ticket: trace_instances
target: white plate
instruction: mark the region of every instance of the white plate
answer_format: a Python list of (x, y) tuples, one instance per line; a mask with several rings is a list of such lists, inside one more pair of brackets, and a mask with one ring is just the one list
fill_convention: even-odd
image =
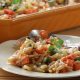
[[(9, 65), (8, 63), (7, 65), (7, 61), (8, 57), (12, 55), (15, 51), (13, 48), (13, 47), (16, 43), (17, 40), (9, 40), (11, 41), (7, 41), (5, 42), (0, 44), (0, 66), (3, 70), (16, 74), (26, 76), (32, 77), (43, 78), (61, 78), (74, 77), (80, 76), (80, 71), (76, 71), (68, 73), (62, 74), (58, 74), (52, 73), (54, 74), (48, 73), (32, 72), (28, 71), (27, 71), (17, 67)], [(58, 36), (64, 40), (67, 41), (65, 40), (69, 40), (71, 44), (80, 43), (80, 37), (73, 36), (63, 35), (56, 35)]]

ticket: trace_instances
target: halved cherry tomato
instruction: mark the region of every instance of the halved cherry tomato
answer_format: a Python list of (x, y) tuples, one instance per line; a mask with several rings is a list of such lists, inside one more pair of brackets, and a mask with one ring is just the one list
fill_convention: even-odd
[(41, 29), (40, 34), (43, 39), (47, 39), (48, 37), (48, 32), (44, 30), (42, 30)]
[(74, 68), (73, 66), (74, 70), (80, 70), (80, 62), (75, 61), (74, 64)]
[(4, 9), (4, 13), (10, 15), (14, 15), (16, 13), (12, 10), (8, 9)]

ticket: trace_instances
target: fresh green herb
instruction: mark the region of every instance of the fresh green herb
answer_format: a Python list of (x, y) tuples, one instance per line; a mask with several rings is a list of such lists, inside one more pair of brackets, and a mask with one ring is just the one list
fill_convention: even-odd
[(49, 46), (49, 49), (48, 49), (50, 52), (54, 50), (54, 46)]
[(16, 4), (21, 3), (22, 0), (13, 0), (12, 3), (12, 4)]
[(50, 47), (49, 45), (48, 52), (52, 55), (53, 55), (57, 53), (58, 51), (52, 44)]
[(51, 43), (57, 47), (57, 48), (61, 48), (64, 42), (62, 39), (55, 37), (54, 37), (51, 39)]
[(42, 60), (44, 61), (42, 62), (47, 64), (51, 62), (51, 58), (50, 57), (46, 57)]
[(62, 46), (58, 43), (56, 43), (56, 47), (60, 49)]
[(64, 41), (62, 39), (58, 38), (58, 43), (61, 45), (63, 45)]
[(78, 57), (74, 60), (76, 61), (80, 61), (80, 57)]

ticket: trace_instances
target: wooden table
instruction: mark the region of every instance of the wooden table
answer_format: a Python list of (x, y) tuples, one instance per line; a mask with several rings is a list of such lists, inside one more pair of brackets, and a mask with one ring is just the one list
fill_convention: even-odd
[[(0, 80), (36, 80), (38, 78), (31, 78), (17, 75), (10, 73), (7, 72), (1, 69), (0, 70)], [(58, 33), (58, 34), (62, 34), (71, 35), (80, 36), (80, 27), (78, 27), (76, 28), (67, 30), (59, 32)], [(80, 77), (75, 77), (77, 78), (73, 78), (61, 79), (59, 80), (80, 80)], [(40, 80), (44, 80), (45, 79), (38, 79)], [(55, 79), (49, 79), (52, 80), (57, 80)], [(47, 79), (46, 80), (50, 80), (48, 79)]]

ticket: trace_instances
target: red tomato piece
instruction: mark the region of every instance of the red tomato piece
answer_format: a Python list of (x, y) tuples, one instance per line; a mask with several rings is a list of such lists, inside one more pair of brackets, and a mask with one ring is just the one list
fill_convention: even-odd
[(48, 37), (48, 32), (44, 30), (42, 30), (41, 29), (40, 34), (43, 39), (47, 39)]
[(67, 59), (66, 64), (69, 64), (67, 65), (73, 68), (74, 61), (70, 59)]
[(71, 54), (69, 55), (65, 58), (74, 60), (76, 56), (74, 55), (76, 54)]
[(27, 64), (30, 62), (28, 57), (25, 57), (22, 61), (22, 65)]
[(62, 57), (61, 59), (64, 63), (67, 59), (66, 57)]
[(68, 65), (68, 66), (73, 67), (74, 61), (75, 60), (67, 59), (67, 57), (63, 57), (61, 60)]
[(36, 52), (40, 54), (43, 54), (45, 50), (46, 51), (49, 49), (44, 45), (36, 49)]
[(10, 15), (14, 15), (16, 13), (12, 10), (6, 9), (4, 9), (4, 13)]
[(80, 70), (80, 62), (76, 62), (78, 61), (74, 62), (74, 67), (73, 65), (74, 70)]
[(37, 48), (36, 51), (37, 53), (42, 54), (43, 54), (43, 50), (44, 52), (43, 48)]

